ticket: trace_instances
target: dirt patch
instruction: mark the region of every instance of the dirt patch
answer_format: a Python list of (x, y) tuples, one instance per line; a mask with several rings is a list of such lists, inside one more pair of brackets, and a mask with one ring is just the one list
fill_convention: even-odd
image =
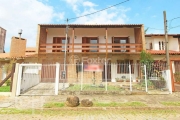
[(8, 98), (9, 97), (4, 96), (0, 96), (0, 101), (1, 101)]

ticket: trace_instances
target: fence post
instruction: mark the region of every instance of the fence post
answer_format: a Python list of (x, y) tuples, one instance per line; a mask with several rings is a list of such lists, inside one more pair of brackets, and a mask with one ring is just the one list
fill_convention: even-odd
[(19, 66), (18, 75), (17, 85), (16, 96), (19, 96), (20, 95), (21, 83), (22, 76), (23, 72), (22, 74), (22, 67), (24, 67), (20, 64)]
[(106, 81), (105, 88), (107, 92), (107, 62), (105, 58), (105, 83)]
[(59, 85), (59, 76), (60, 64), (58, 63), (56, 63), (56, 72), (55, 85), (55, 95), (58, 95)]
[(166, 75), (167, 73), (166, 77), (167, 77), (168, 88), (171, 95), (172, 93), (172, 83), (170, 70), (168, 70), (170, 69), (166, 70)]
[(146, 74), (147, 76), (146, 71), (146, 65), (144, 65), (144, 71), (145, 75), (144, 73), (145, 79), (145, 84), (146, 90), (145, 88), (146, 92), (148, 92), (147, 87), (147, 78)]
[(81, 76), (81, 92), (82, 90), (83, 85), (82, 87), (83, 81), (83, 61), (81, 64), (82, 68), (80, 69), (82, 69)]
[(132, 91), (132, 85), (131, 72), (131, 65), (129, 63), (129, 70), (130, 82), (130, 91)]

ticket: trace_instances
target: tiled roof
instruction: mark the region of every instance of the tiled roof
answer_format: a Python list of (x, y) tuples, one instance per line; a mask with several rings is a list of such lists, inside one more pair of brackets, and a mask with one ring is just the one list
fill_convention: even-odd
[(38, 54), (34, 53), (28, 52), (30, 53), (25, 53), (25, 56), (21, 56), (15, 57), (10, 56), (10, 53), (0, 53), (0, 59), (4, 59), (8, 58), (6, 59), (11, 58), (22, 58), (33, 57), (37, 55)]
[(36, 51), (36, 47), (28, 47), (27, 46), (26, 51)]
[[(151, 54), (155, 54), (159, 55), (166, 54), (165, 50), (147, 50), (147, 52)], [(179, 51), (175, 51), (169, 50), (169, 54), (172, 55), (180, 55), (180, 52)]]
[[(76, 28), (84, 28), (88, 27), (89, 29), (89, 27), (98, 28), (111, 27), (109, 28), (122, 27), (140, 27), (144, 24), (68, 24), (69, 27)], [(39, 24), (41, 27), (45, 27), (52, 28), (50, 27), (55, 28), (65, 28), (66, 26), (66, 24)]]
[[(146, 34), (145, 37), (158, 36), (165, 36), (165, 34)], [(180, 36), (180, 34), (168, 34), (168, 36)]]

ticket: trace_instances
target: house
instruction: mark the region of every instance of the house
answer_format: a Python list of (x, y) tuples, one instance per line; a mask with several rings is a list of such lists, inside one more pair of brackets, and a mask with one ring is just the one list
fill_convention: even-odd
[(6, 35), (6, 30), (1, 27), (0, 28), (0, 53), (4, 53), (4, 48)]
[[(36, 49), (32, 47), (26, 47), (26, 39), (23, 38), (19, 39), (19, 37), (12, 37), (10, 49), (10, 52), (8, 53), (0, 53), (0, 81), (4, 79), (10, 72), (10, 70), (5, 70), (5, 64), (11, 64), (13, 61), (19, 63), (25, 62), (23, 61), (28, 58), (28, 60), (32, 62), (36, 62), (38, 60), (33, 60), (36, 59), (35, 54), (36, 56), (36, 51), (35, 51)], [(10, 69), (12, 68), (7, 68)]]
[[(170, 66), (172, 81), (172, 88), (174, 92), (176, 88), (177, 90), (176, 84), (179, 83), (180, 83), (180, 65), (180, 34), (168, 34), (169, 56), (170, 62)], [(166, 62), (165, 42), (165, 35), (163, 34), (147, 34), (145, 35), (146, 43), (146, 48), (149, 53), (151, 53), (154, 59), (155, 60), (163, 62), (163, 61)]]
[[(95, 64), (104, 64), (105, 60), (110, 64), (107, 69), (108, 73), (107, 78), (109, 82), (115, 82), (115, 78), (127, 77), (129, 74), (129, 70), (128, 65), (126, 71), (123, 66), (117, 64), (133, 64), (139, 62), (139, 57), (140, 52), (144, 49), (145, 51), (145, 45), (144, 26), (141, 24), (68, 24), (68, 31), (67, 56), (66, 63), (71, 64), (83, 63), (86, 68), (92, 68), (97, 69), (101, 68), (104, 69), (104, 65), (100, 67), (90, 66), (87, 67), (88, 63)], [(66, 30), (66, 24), (38, 24), (38, 31), (36, 43), (36, 50), (38, 57), (38, 62), (43, 64), (48, 63), (53, 63), (58, 62), (63, 65), (64, 61), (65, 50)], [(81, 71), (77, 71), (77, 66), (69, 66), (67, 68), (67, 77), (69, 83), (75, 82), (80, 76)], [(105, 73), (102, 71), (89, 72), (88, 70), (83, 73), (85, 78), (88, 78), (87, 83), (91, 81), (92, 76), (95, 76), (98, 81), (100, 82), (104, 81), (105, 77)], [(138, 72), (133, 69), (132, 72), (133, 73), (132, 78), (136, 78), (138, 76)], [(109, 63), (116, 63), (117, 66), (112, 65)]]

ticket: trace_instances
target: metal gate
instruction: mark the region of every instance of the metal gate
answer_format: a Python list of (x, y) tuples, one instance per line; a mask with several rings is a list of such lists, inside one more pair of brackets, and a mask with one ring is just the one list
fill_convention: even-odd
[[(21, 64), (19, 65), (18, 78), (17, 88), (16, 95), (57, 95), (58, 93), (59, 82), (60, 64), (56, 63), (57, 64), (42, 64), (44, 65), (40, 64)], [(43, 68), (50, 68), (45, 70)]]

